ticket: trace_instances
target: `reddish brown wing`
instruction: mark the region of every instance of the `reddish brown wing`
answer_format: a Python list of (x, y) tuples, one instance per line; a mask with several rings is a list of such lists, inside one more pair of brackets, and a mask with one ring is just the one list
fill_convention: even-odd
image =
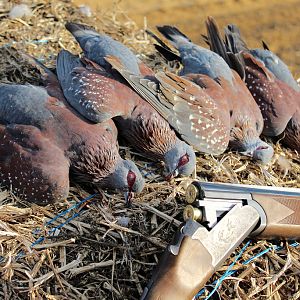
[[(113, 172), (117, 157), (119, 160), (117, 137), (118, 133), (115, 124), (111, 119), (98, 123), (91, 123), (82, 118), (78, 117), (73, 111), (68, 108), (49, 103), (48, 107), (55, 119), (53, 124), (47, 124), (45, 131), (49, 137), (56, 141), (60, 148), (64, 150), (67, 157), (70, 159), (71, 169), (79, 177), (77, 181), (90, 182), (96, 182)], [(52, 100), (50, 97), (49, 102)]]
[(263, 64), (254, 58), (251, 54), (242, 52), (245, 62), (246, 77), (245, 79), (247, 86), (253, 97), (260, 108), (264, 121), (264, 126), (263, 135), (276, 136), (283, 132), (287, 124), (296, 110), (295, 103), (293, 98), (295, 93), (282, 82), (275, 78), (275, 76), (265, 68)]
[(262, 115), (259, 108), (251, 94), (244, 83), (236, 72), (232, 70), (233, 74), (233, 85), (228, 82), (228, 81), (220, 79), (220, 83), (228, 100), (231, 118), (231, 128), (235, 127), (237, 123), (241, 121), (241, 118), (247, 120), (248, 123), (256, 129), (258, 136), (260, 135), (263, 129), (263, 120)]
[(189, 75), (197, 84), (205, 86), (205, 90), (213, 99), (223, 113), (221, 116), (223, 119), (224, 124), (227, 124), (230, 131), (230, 146), (235, 149), (244, 149), (244, 145), (258, 139), (263, 129), (263, 121), (261, 113), (255, 101), (245, 85), (241, 80), (237, 73), (233, 71), (234, 79), (234, 86), (221, 78), (219, 80), (220, 85), (210, 78), (205, 78), (208, 76), (202, 75)]
[(104, 70), (88, 69), (81, 67), (77, 67), (71, 72), (72, 80), (70, 86), (64, 90), (64, 93), (67, 98), (69, 103), (79, 112), (88, 119), (95, 122), (102, 122), (116, 116), (125, 116), (129, 114), (136, 104), (135, 100), (139, 97), (128, 86), (115, 79)]
[(38, 129), (32, 126), (24, 125), (10, 125), (6, 127), (0, 125), (0, 137), (1, 141), (0, 148), (0, 171), (1, 181), (10, 188), (24, 200), (35, 202), (42, 205), (62, 200), (67, 197), (69, 189), (69, 162), (64, 155), (63, 151), (61, 150), (48, 139), (44, 137)]
[(81, 67), (73, 69), (72, 74), (72, 82), (68, 89), (64, 92), (70, 104), (87, 118), (93, 121), (101, 122), (119, 114), (122, 109), (119, 108), (117, 102), (113, 104), (111, 99), (117, 99), (117, 90), (115, 89), (114, 80), (108, 76), (105, 72), (101, 73), (94, 72)]
[(229, 131), (230, 129), (230, 116), (233, 112), (230, 112), (230, 105), (229, 107), (230, 100), (223, 87), (214, 80), (208, 76), (201, 74), (189, 74), (184, 76), (184, 78), (186, 78), (191, 81), (203, 88), (208, 95), (212, 98), (222, 113), (220, 116), (222, 118), (224, 125), (228, 126), (227, 127)]

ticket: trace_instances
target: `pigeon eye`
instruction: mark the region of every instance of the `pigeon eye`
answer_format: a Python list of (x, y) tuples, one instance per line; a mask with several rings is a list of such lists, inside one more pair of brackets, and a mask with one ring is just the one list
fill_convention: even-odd
[(186, 153), (185, 155), (183, 155), (180, 159), (178, 163), (178, 167), (180, 167), (188, 163), (189, 161), (189, 157)]
[(136, 174), (134, 172), (130, 171), (129, 170), (127, 177), (127, 181), (129, 189), (130, 188), (132, 188), (135, 182), (136, 178)]

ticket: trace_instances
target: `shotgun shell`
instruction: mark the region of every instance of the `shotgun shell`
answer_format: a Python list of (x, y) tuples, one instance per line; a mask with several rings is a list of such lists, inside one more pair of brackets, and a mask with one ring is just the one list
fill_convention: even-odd
[(190, 204), (194, 202), (198, 197), (199, 195), (199, 191), (197, 187), (193, 184), (191, 184), (187, 187), (185, 195), (186, 201), (186, 202)]
[(201, 221), (202, 217), (202, 211), (200, 209), (196, 208), (191, 205), (187, 205), (184, 210), (183, 212), (183, 216), (184, 220), (191, 219), (195, 221)]

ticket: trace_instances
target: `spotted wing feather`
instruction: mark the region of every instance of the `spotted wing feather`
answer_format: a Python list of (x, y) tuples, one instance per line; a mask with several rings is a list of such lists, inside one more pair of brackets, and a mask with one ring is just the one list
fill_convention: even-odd
[(218, 107), (212, 98), (202, 89), (197, 85), (183, 78), (171, 73), (167, 73), (159, 72), (156, 76), (160, 83), (160, 89), (166, 100), (173, 105), (172, 121), (169, 121), (172, 126), (178, 130), (185, 139), (199, 150), (206, 153), (219, 154), (225, 151), (228, 145), (228, 141), (229, 135), (228, 128), (223, 122)]
[(173, 74), (160, 72), (156, 74), (157, 83), (153, 84), (153, 81), (135, 76), (123, 68), (122, 64), (115, 57), (108, 57), (107, 59), (111, 64), (145, 100), (151, 104), (170, 124), (182, 137), (184, 140), (194, 146), (199, 151), (208, 153), (217, 154), (224, 152), (228, 144), (229, 137), (224, 125), (218, 115), (218, 111), (217, 107), (211, 98), (197, 85), (185, 79)]
[(64, 50), (60, 52), (57, 62), (58, 76), (65, 96), (70, 105), (82, 115), (89, 120), (98, 123), (113, 118), (113, 117), (125, 114), (126, 109), (123, 101), (116, 101), (113, 99), (118, 99), (122, 92), (123, 84), (115, 80), (101, 67), (92, 62), (85, 60), (85, 65), (81, 62), (77, 64), (78, 57)]

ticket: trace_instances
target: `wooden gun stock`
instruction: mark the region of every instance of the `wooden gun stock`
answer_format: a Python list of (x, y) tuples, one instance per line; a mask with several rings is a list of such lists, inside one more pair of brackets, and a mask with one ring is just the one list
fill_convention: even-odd
[(215, 269), (212, 262), (212, 256), (206, 248), (200, 241), (191, 239), (191, 238), (187, 236), (183, 238), (179, 252), (176, 256), (166, 250), (163, 255), (159, 263), (158, 269), (155, 271), (151, 281), (152, 285), (151, 288), (141, 300), (183, 300), (187, 299), (191, 300), (205, 284), (216, 270)]

